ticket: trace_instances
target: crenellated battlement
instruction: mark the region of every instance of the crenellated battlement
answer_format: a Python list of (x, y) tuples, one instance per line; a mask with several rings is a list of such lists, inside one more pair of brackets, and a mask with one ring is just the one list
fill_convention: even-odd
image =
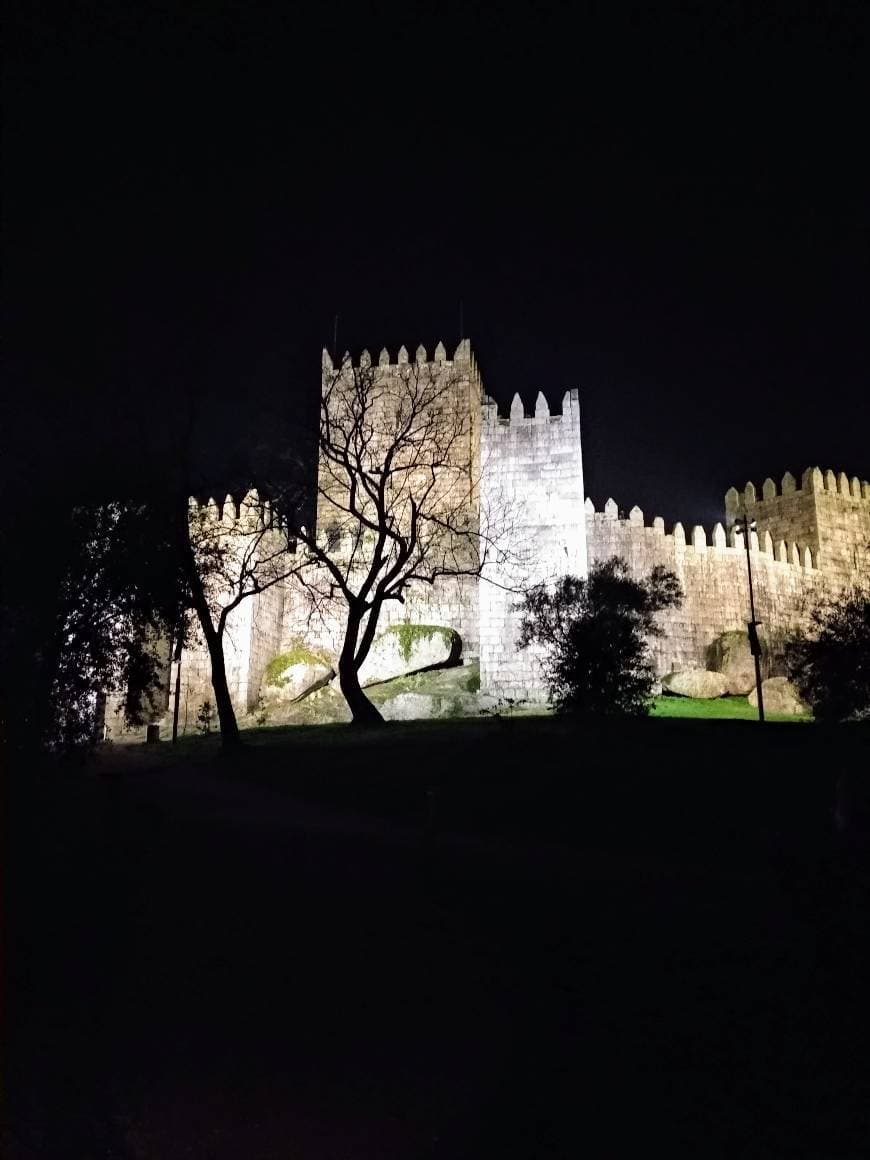
[(345, 351), (340, 360), (334, 360), (327, 350), (323, 348), (321, 360), (322, 372), (326, 374), (355, 370), (367, 370), (375, 366), (379, 368), (397, 368), (410, 365), (455, 368), (479, 377), (478, 367), (469, 339), (464, 339), (457, 345), (452, 358), (447, 358), (447, 351), (443, 342), (438, 340), (430, 360), (426, 348), (421, 344), (417, 346), (412, 360), (405, 345), (400, 346), (394, 362), (387, 348), (382, 348), (375, 363), (369, 350), (363, 349), (356, 362), (350, 352)]
[[(628, 543), (633, 537), (639, 541), (649, 539), (662, 541), (662, 553), (708, 553), (725, 558), (746, 553), (743, 535), (732, 526), (727, 529), (718, 521), (709, 535), (703, 526), (693, 525), (687, 535), (684, 525), (678, 521), (667, 532), (664, 519), (658, 515), (647, 524), (643, 511), (635, 505), (626, 517), (622, 517), (615, 501), (609, 497), (601, 511), (597, 511), (590, 497), (585, 500), (586, 521), (599, 521), (617, 525)], [(769, 531), (752, 531), (750, 542), (750, 552), (769, 558), (769, 562), (805, 572), (818, 570), (817, 556), (810, 544), (780, 539), (776, 542)]]
[(770, 534), (776, 543), (781, 540), (805, 543), (811, 548), (817, 566), (839, 584), (846, 585), (865, 579), (870, 568), (870, 483), (844, 471), (822, 470), (818, 466), (806, 468), (799, 482), (787, 471), (778, 485), (768, 477), (759, 490), (751, 480), (740, 491), (732, 486), (725, 495), (726, 524), (729, 528), (745, 513), (756, 522), (759, 535)]
[(504, 429), (547, 425), (553, 423), (560, 424), (564, 422), (579, 426), (579, 391), (574, 389), (566, 391), (563, 395), (561, 412), (551, 413), (549, 402), (543, 392), (538, 391), (533, 410), (527, 412), (524, 402), (519, 393), (515, 393), (507, 415), (500, 414), (497, 401), (488, 396), (484, 396), (482, 407), (484, 423), (490, 427)]
[[(590, 562), (599, 563), (616, 556), (624, 560), (633, 576), (643, 579), (657, 565), (675, 573), (684, 595), (680, 607), (662, 613), (658, 619), (663, 635), (652, 642), (658, 673), (707, 667), (709, 647), (724, 632), (743, 631), (750, 614), (749, 577), (744, 536), (731, 526), (718, 522), (711, 529), (698, 525), (689, 527), (680, 522), (667, 526), (660, 515), (649, 520), (638, 506), (623, 513), (611, 497), (599, 511), (589, 498), (585, 503), (585, 523)], [(830, 587), (832, 576), (822, 568), (815, 547), (808, 538), (776, 536), (759, 522), (758, 530), (751, 532), (749, 547), (756, 617), (769, 635), (786, 634), (802, 623), (814, 600)]]
[(204, 519), (215, 525), (219, 525), (228, 532), (248, 532), (273, 526), (273, 514), (270, 500), (260, 496), (256, 489), (251, 488), (241, 495), (227, 494), (220, 502), (212, 495), (206, 500), (193, 496), (189, 498), (188, 505), (191, 513), (201, 513)]
[(825, 493), (846, 499), (870, 502), (870, 482), (860, 479), (855, 475), (849, 477), (845, 471), (836, 472), (829, 468), (823, 472), (818, 466), (804, 470), (799, 484), (791, 472), (786, 472), (778, 485), (771, 477), (765, 479), (760, 489), (751, 480), (741, 489), (730, 487), (725, 496), (726, 513), (740, 514), (746, 505), (751, 506), (797, 495), (811, 495)]
[(545, 394), (539, 391), (529, 412), (521, 395), (515, 394), (507, 414), (500, 414), (497, 402), (487, 395), (482, 398), (480, 433), (481, 457), (481, 507), (508, 515), (512, 527), (511, 562), (504, 572), (491, 571), (479, 588), (481, 681), (484, 688), (498, 695), (524, 700), (540, 700), (545, 696), (538, 651), (518, 648), (520, 617), (516, 605), (516, 585), (542, 583), (566, 572), (581, 576), (587, 573), (586, 521), (582, 518), (584, 491), (578, 390), (563, 392), (560, 413), (553, 413)]

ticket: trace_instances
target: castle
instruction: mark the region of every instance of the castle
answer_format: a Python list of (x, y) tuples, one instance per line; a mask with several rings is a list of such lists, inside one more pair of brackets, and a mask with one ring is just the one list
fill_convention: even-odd
[[(566, 390), (556, 411), (540, 391), (531, 411), (517, 394), (506, 416), (486, 393), (469, 340), (462, 340), (451, 359), (440, 342), (430, 358), (421, 346), (411, 359), (403, 346), (394, 362), (385, 350), (375, 364), (366, 350), (354, 366), (347, 358), (337, 367), (325, 350), (322, 357), (322, 390), (330, 379), (364, 369), (384, 381), (424, 366), (431, 376), (450, 376), (452, 406), (467, 410), (469, 461), (478, 478), (475, 503), (497, 498), (516, 506), (512, 533), (525, 564), (524, 583), (545, 582), (563, 573), (585, 575), (589, 566), (615, 555), (624, 558), (633, 574), (645, 576), (654, 565), (662, 564), (677, 574), (686, 595), (681, 606), (662, 615), (663, 636), (653, 643), (658, 673), (707, 667), (708, 649), (724, 632), (745, 629), (749, 603), (746, 552), (734, 520), (745, 515), (756, 522), (751, 548), (757, 615), (768, 633), (786, 632), (802, 621), (811, 603), (825, 591), (834, 591), (870, 575), (870, 483), (810, 467), (799, 482), (787, 472), (779, 485), (767, 478), (759, 494), (752, 483), (725, 495), (724, 520), (710, 531), (677, 523), (668, 531), (660, 517), (648, 520), (636, 506), (624, 518), (612, 498), (598, 511), (584, 490), (579, 395), (575, 389)], [(545, 699), (539, 657), (533, 649), (519, 651), (516, 595), (493, 568), (481, 576), (455, 576), (411, 592), (406, 603), (384, 606), (379, 634), (408, 625), (449, 628), (459, 636), (463, 662), (479, 662), (480, 693), (493, 698), (539, 702)], [(336, 656), (342, 627), (338, 615), (313, 618), (292, 578), (242, 602), (228, 622), (226, 656), (230, 690), (238, 712), (243, 715), (256, 705), (270, 661), (302, 643), (320, 656)], [(183, 720), (194, 721), (192, 707), (209, 698), (209, 667), (204, 649), (192, 647), (181, 657)], [(240, 499), (228, 496), (223, 502), (212, 499), (207, 508), (230, 534), (240, 512)], [(241, 503), (259, 504), (258, 496), (249, 494)]]

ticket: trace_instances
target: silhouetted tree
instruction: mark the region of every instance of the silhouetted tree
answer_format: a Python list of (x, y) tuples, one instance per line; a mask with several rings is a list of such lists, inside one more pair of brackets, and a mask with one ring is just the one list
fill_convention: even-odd
[(624, 561), (616, 557), (593, 566), (586, 579), (565, 575), (551, 588), (540, 584), (528, 590), (520, 607), (523, 614), (520, 648), (536, 643), (544, 647), (543, 669), (551, 700), (558, 712), (593, 715), (640, 716), (649, 712), (655, 676), (648, 643), (649, 637), (662, 634), (655, 618), (657, 612), (679, 605), (683, 595), (676, 575), (661, 566), (656, 566), (645, 580), (633, 580)]
[(790, 677), (802, 697), (812, 708), (815, 718), (826, 721), (866, 718), (870, 713), (870, 589), (853, 588), (833, 598), (821, 602), (811, 611), (809, 631), (794, 634), (786, 643), (786, 661)]
[(117, 693), (128, 724), (142, 724), (145, 707), (156, 692), (164, 664), (158, 642), (172, 633), (179, 621), (184, 597), (172, 554), (164, 514), (147, 505), (117, 501), (110, 503), (74, 506), (56, 523), (60, 530), (55, 542), (63, 563), (56, 587), (43, 608), (44, 625), (32, 644), (38, 655), (40, 693), (36, 707), (40, 739), (51, 748), (70, 749), (95, 740), (99, 699), (106, 693)]
[[(381, 372), (379, 367), (352, 367), (346, 358), (342, 367), (324, 373), (317, 440), (319, 463), (315, 529), (288, 520), (288, 530), (315, 567), (297, 573), (314, 606), (326, 604), (343, 607), (344, 628), (338, 663), (339, 684), (356, 724), (379, 724), (383, 717), (362, 691), (358, 674), (374, 640), (383, 606), (390, 601), (402, 602), (412, 585), (434, 585), (446, 577), (479, 576), (488, 564), (504, 558), (509, 537), (510, 512), (481, 509), (473, 416), (479, 400), (460, 397), (461, 380), (446, 368), (415, 362)], [(283, 506), (292, 513), (300, 509), (295, 491)]]
[(243, 601), (264, 592), (308, 566), (309, 561), (289, 551), (285, 535), (273, 524), (270, 506), (250, 491), (236, 506), (229, 496), (221, 516), (214, 505), (201, 505), (186, 499), (182, 505), (177, 497), (174, 512), (175, 548), (185, 584), (185, 601), (195, 613), (209, 654), (211, 674), (222, 744), (230, 747), (240, 743), (240, 734), (227, 682), (224, 642), (231, 615)]

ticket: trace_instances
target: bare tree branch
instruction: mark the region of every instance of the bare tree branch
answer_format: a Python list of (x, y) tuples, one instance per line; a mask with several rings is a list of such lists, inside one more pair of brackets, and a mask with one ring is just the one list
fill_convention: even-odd
[(344, 608), (344, 635), (338, 664), (340, 685), (356, 721), (380, 721), (380, 715), (360, 689), (358, 674), (374, 640), (382, 608), (386, 601), (403, 602), (411, 585), (433, 585), (448, 577), (480, 577), (491, 564), (506, 564), (513, 525), (506, 512), (482, 512), (474, 430), (481, 400), (470, 395), (468, 379), (449, 366), (417, 362), (388, 367), (352, 366), (347, 358), (342, 366), (324, 374), (318, 435), (319, 464), (316, 528), (300, 527), (293, 519), (296, 497), (282, 505), (288, 534), (299, 542), (305, 561), (315, 567), (293, 571), (306, 598), (320, 609), (337, 603)]

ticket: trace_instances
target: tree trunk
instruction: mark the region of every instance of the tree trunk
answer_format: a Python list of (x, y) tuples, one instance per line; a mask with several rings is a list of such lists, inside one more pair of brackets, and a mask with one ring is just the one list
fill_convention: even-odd
[(339, 685), (352, 714), (352, 721), (353, 725), (375, 726), (384, 724), (384, 719), (377, 707), (366, 696), (360, 684), (357, 669), (351, 657), (346, 664), (342, 658), (339, 662)]
[(222, 744), (226, 749), (241, 745), (240, 734), (227, 683), (221, 634), (215, 629), (190, 540), (186, 500), (183, 515), (180, 506), (176, 511), (178, 542), (190, 591), (192, 603), (198, 617), (209, 652), (212, 684), (218, 713)]
[(211, 678), (219, 720), (222, 745), (227, 748), (234, 747), (241, 743), (240, 732), (233, 707), (226, 677), (225, 662), (221, 638), (212, 628), (207, 636), (211, 668)]
[(375, 726), (384, 724), (384, 719), (377, 707), (366, 696), (359, 682), (358, 669), (360, 661), (356, 659), (356, 649), (361, 620), (357, 613), (351, 611), (348, 617), (343, 648), (338, 662), (339, 684), (352, 715), (353, 725)]

